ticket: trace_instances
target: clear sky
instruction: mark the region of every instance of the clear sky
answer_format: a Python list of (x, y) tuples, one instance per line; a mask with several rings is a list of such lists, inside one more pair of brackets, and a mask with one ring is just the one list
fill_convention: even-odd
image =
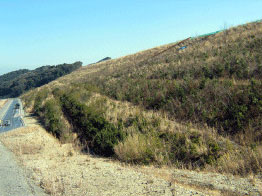
[(115, 58), (164, 44), (170, 43), (188, 37), (223, 29), (225, 27), (229, 27), (260, 19), (262, 18), (262, 0), (0, 0), (0, 75), (7, 72), (23, 68), (32, 69), (44, 65), (51, 65), (63, 63), (71, 63), (77, 61), (82, 61), (84, 65), (95, 62), (107, 56)]

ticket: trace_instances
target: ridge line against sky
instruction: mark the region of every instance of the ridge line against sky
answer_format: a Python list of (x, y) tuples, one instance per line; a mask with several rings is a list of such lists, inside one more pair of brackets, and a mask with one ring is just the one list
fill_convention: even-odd
[(12, 71), (20, 69), (34, 69), (40, 66), (47, 65), (51, 65), (81, 61), (86, 65), (97, 61), (107, 56), (114, 58), (123, 56), (161, 45), (173, 42), (189, 37), (215, 31), (245, 23), (254, 21), (262, 18), (262, 0), (230, 0), (216, 0), (210, 1), (204, 0), (200, 1), (194, 0), (137, 0), (127, 1), (105, 0), (97, 1), (75, 0), (47, 0), (43, 1), (37, 0), (13, 0), (11, 1), (0, 1), (0, 75)]

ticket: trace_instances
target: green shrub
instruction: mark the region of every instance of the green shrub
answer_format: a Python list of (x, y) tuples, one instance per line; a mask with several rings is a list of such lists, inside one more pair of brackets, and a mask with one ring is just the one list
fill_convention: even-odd
[(61, 108), (58, 102), (54, 99), (52, 100), (48, 100), (43, 107), (42, 112), (43, 110), (43, 118), (44, 124), (48, 131), (52, 134), (58, 138), (61, 138), (65, 132), (65, 124), (63, 123), (61, 118), (63, 114), (62, 113)]
[(60, 97), (60, 100), (64, 111), (71, 121), (78, 133), (80, 139), (84, 144), (86, 143), (88, 148), (89, 148), (97, 154), (105, 156), (110, 156), (114, 154), (114, 146), (120, 141), (124, 139), (124, 135), (121, 129), (113, 124), (108, 122), (102, 115), (97, 114), (97, 112), (90, 107), (80, 103), (73, 95), (64, 94), (64, 95)]
[(34, 104), (33, 109), (34, 107), (34, 112), (39, 116), (41, 115), (43, 103), (45, 99), (46, 99), (48, 95), (48, 91), (45, 89), (44, 89), (39, 92), (37, 94), (35, 98)]

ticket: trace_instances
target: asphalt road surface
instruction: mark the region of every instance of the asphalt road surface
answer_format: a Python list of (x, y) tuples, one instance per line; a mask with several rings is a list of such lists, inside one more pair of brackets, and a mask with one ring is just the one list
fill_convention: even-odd
[[(0, 121), (2, 121), (2, 126), (0, 125), (0, 133), (8, 131), (21, 127), (25, 126), (24, 122), (22, 118), (24, 114), (23, 107), (20, 99), (10, 99), (0, 111)], [(14, 107), (18, 104), (20, 105), (19, 109)], [(9, 125), (5, 125), (3, 126), (7, 121)]]
[[(12, 152), (10, 152), (0, 141), (0, 196), (46, 196), (42, 189), (36, 186), (30, 179), (26, 177), (26, 175), (24, 171), (19, 165), (16, 161), (14, 156)], [(7, 103), (0, 109), (0, 116), (1, 124), (8, 122), (9, 126), (0, 126), (0, 134), (4, 132), (10, 131), (17, 128), (25, 126), (23, 119), (24, 113), (22, 104), (20, 99), (9, 99)], [(19, 109), (15, 106), (18, 102), (20, 106)]]

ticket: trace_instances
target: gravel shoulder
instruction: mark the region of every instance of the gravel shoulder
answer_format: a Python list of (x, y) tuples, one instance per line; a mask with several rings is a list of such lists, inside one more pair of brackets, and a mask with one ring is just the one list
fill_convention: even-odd
[(45, 195), (42, 190), (41, 190), (34, 185), (30, 180), (25, 177), (26, 176), (24, 171), (20, 168), (15, 159), (15, 158), (12, 153), (3, 146), (1, 142), (0, 143), (0, 177), (1, 175), (0, 182), (0, 195), (3, 196), (32, 196)]
[(224, 175), (215, 173), (201, 172), (189, 171), (179, 170), (175, 170), (173, 173), (173, 178), (178, 180), (181, 183), (200, 187), (204, 187), (215, 190), (220, 190), (223, 192), (235, 193), (237, 195), (245, 195), (260, 196), (262, 193), (262, 185), (261, 181), (262, 179), (260, 175), (254, 176), (250, 176), (246, 178), (243, 178), (230, 175)]
[(261, 179), (240, 178), (232, 176), (227, 176), (219, 174), (208, 173), (183, 170), (177, 170), (170, 168), (162, 168), (135, 166), (130, 166), (111, 159), (101, 158), (79, 153), (71, 144), (62, 144), (42, 128), (35, 119), (26, 117), (26, 121), (27, 127), (22, 128), (0, 135), (0, 141), (15, 154), (19, 161), (26, 170), (26, 175), (38, 185), (44, 189), (46, 193), (50, 195), (91, 196), (173, 196), (177, 195), (182, 196), (197, 195), (201, 196), (208, 195), (228, 195), (261, 195), (260, 189)]

